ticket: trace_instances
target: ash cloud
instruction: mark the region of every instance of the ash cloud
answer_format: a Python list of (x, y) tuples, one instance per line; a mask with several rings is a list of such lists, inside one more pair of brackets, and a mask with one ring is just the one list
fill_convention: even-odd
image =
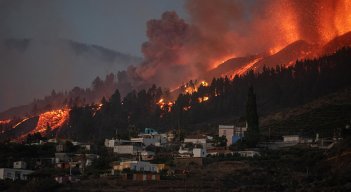
[(152, 20), (147, 23), (147, 31), (148, 41), (143, 44), (142, 49), (145, 60), (141, 65), (129, 71), (128, 75), (132, 80), (133, 87), (142, 87), (153, 83), (172, 88), (190, 80), (203, 76), (207, 71), (214, 68), (225, 60), (231, 57), (252, 55), (266, 53), (271, 50), (278, 50), (298, 40), (304, 40), (310, 43), (322, 45), (333, 38), (351, 30), (351, 1), (343, 0), (317, 0), (313, 1), (297, 0), (275, 0), (255, 1), (239, 0), (235, 1), (229, 0), (189, 0), (184, 4), (189, 16), (189, 20), (185, 21), (174, 12), (165, 12), (160, 19)]

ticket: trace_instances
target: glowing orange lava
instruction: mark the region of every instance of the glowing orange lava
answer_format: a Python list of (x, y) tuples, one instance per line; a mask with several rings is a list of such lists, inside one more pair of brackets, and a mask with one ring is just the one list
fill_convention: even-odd
[(33, 133), (37, 133), (35, 132), (44, 133), (47, 129), (48, 124), (52, 130), (56, 129), (62, 126), (67, 121), (69, 117), (69, 113), (70, 109), (57, 109), (59, 110), (54, 110), (50, 111), (40, 114), (39, 119), (37, 125), (35, 129), (30, 132)]
[(9, 119), (5, 120), (0, 120), (0, 125), (2, 125), (10, 123), (12, 121)]
[(15, 128), (23, 123), (29, 119), (30, 118), (25, 118), (18, 123), (11, 128)]
[(269, 55), (273, 55), (277, 53), (278, 52), (283, 49), (283, 47), (277, 46), (276, 47), (269, 49), (268, 53), (269, 51)]
[(249, 63), (244, 66), (233, 73), (232, 77), (234, 78), (236, 75), (240, 75), (238, 76), (242, 75), (250, 69), (252, 69), (256, 63), (260, 61), (263, 58), (258, 58)]
[(211, 62), (213, 63), (211, 67), (209, 68), (212, 69), (217, 68), (217, 67), (225, 62), (230, 59), (237, 57), (236, 55), (232, 54), (225, 56), (215, 60), (216, 61)]

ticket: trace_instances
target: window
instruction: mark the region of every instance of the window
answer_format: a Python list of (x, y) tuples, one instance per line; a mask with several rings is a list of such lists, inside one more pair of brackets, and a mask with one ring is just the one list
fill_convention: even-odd
[(226, 130), (223, 130), (223, 135), (226, 135)]

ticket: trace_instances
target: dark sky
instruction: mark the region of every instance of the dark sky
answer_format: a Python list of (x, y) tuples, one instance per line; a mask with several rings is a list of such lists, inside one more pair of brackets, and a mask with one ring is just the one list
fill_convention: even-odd
[(58, 38), (71, 39), (80, 42), (96, 44), (122, 52), (141, 57), (140, 46), (146, 39), (145, 30), (147, 21), (154, 18), (159, 18), (162, 13), (168, 10), (175, 10), (181, 17), (186, 18), (183, 0), (90, 0), (9, 0), (0, 0), (0, 37), (3, 38)]
[[(29, 103), (35, 98), (42, 98), (46, 95), (50, 94), (51, 90), (62, 91), (69, 90), (76, 86), (87, 88), (96, 76), (103, 77), (107, 74), (124, 68), (117, 66), (111, 66), (109, 62), (104, 63), (94, 58), (76, 57), (61, 40), (68, 40), (88, 44), (94, 44), (133, 56), (142, 57), (141, 44), (146, 41), (146, 22), (151, 19), (160, 18), (163, 12), (172, 10), (177, 12), (182, 18), (187, 18), (183, 0), (55, 0), (0, 0), (0, 88), (0, 112), (12, 107)], [(11, 51), (5, 42), (9, 39), (34, 39), (24, 52), (21, 47)]]

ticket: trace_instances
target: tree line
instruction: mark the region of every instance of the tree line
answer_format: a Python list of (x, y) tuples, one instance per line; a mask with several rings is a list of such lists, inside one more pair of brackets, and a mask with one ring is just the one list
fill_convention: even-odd
[[(66, 128), (59, 134), (85, 140), (106, 138), (115, 135), (121, 137), (132, 136), (146, 127), (151, 127), (162, 130), (176, 129), (181, 128), (187, 131), (192, 131), (193, 125), (204, 122), (210, 122), (214, 119), (230, 117), (245, 118), (245, 110), (250, 86), (254, 87), (258, 114), (263, 115), (289, 107), (301, 105), (327, 94), (350, 86), (351, 80), (351, 48), (344, 48), (333, 54), (310, 60), (298, 60), (295, 65), (290, 67), (280, 66), (273, 68), (263, 67), (263, 71), (258, 73), (252, 70), (241, 76), (236, 76), (232, 79), (225, 77), (214, 78), (209, 85), (200, 84), (196, 92), (191, 93), (181, 93), (171, 105), (166, 105), (161, 108), (157, 102), (162, 98), (169, 98), (170, 92), (154, 85), (148, 89), (129, 92), (123, 99), (117, 88), (109, 99), (104, 98), (101, 100), (102, 106), (98, 111), (96, 105), (91, 104), (82, 106), (74, 105), (70, 113), (70, 118)], [(204, 100), (205, 96), (209, 100)]]

